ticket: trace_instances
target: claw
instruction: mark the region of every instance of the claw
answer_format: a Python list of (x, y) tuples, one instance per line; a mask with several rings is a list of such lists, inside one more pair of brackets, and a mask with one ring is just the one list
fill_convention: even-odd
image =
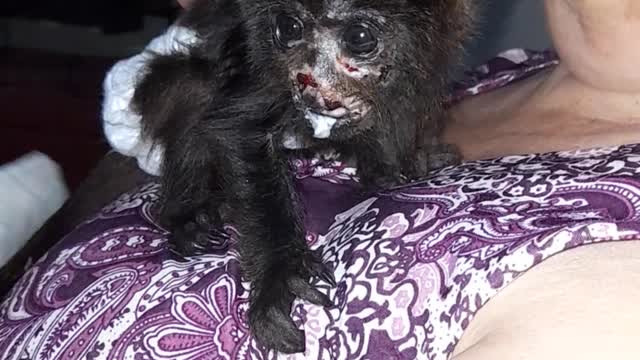
[(310, 258), (307, 264), (312, 276), (316, 277), (330, 285), (331, 287), (335, 287), (337, 284), (333, 272), (321, 259), (321, 252), (318, 250), (311, 252)]
[(318, 278), (319, 278), (331, 286), (332, 288), (337, 286), (337, 281), (336, 283), (335, 277), (333, 273), (327, 269), (319, 274), (318, 273)]
[(296, 296), (313, 304), (328, 307), (332, 306), (334, 304), (331, 300), (327, 295), (322, 293), (306, 281), (299, 277), (293, 277), (289, 279), (288, 283), (291, 289), (292, 293), (296, 295)]
[(183, 254), (184, 252), (177, 249), (176, 249), (175, 245), (171, 244), (168, 245), (167, 248), (172, 257), (172, 259), (178, 262), (184, 263), (188, 261), (184, 255)]
[(336, 282), (336, 278), (332, 271), (324, 264), (322, 264), (323, 269), (315, 275), (319, 278), (319, 279), (325, 282), (331, 286), (331, 287), (335, 287), (339, 284)]

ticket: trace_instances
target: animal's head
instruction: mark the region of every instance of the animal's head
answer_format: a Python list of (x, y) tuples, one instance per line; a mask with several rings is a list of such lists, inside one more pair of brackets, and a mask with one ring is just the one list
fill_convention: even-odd
[(468, 32), (471, 21), (470, 0), (379, 0), (375, 1), (355, 0), (239, 0), (249, 34), (249, 55), (257, 70), (270, 72), (269, 76), (285, 77), (290, 83), (294, 101), (314, 128), (314, 136), (318, 138), (342, 138), (350, 136), (355, 131), (380, 124), (392, 112), (403, 111), (402, 106), (394, 107), (403, 101), (411, 105), (409, 113), (399, 116), (422, 116), (429, 105), (418, 105), (439, 99), (436, 91), (443, 87), (450, 63), (455, 60)]

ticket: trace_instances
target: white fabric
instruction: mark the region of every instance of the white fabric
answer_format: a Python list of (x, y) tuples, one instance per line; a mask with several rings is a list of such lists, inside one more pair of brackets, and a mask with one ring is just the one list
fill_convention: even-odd
[(59, 166), (45, 155), (38, 152), (33, 152), (0, 167), (0, 266), (4, 265), (46, 221), (52, 215), (61, 207), (68, 197), (69, 193)]
[(164, 34), (152, 40), (143, 53), (116, 63), (107, 75), (103, 85), (104, 96), (103, 109), (103, 126), (106, 138), (114, 150), (124, 155), (136, 158), (139, 166), (143, 171), (153, 175), (158, 175), (163, 154), (163, 149), (157, 146), (152, 149), (151, 143), (141, 138), (141, 117), (131, 110), (130, 105), (138, 78), (143, 72), (146, 63), (150, 58), (153, 52), (164, 54), (175, 52), (186, 52), (186, 45), (191, 45), (198, 41), (196, 34), (192, 30), (177, 26), (171, 26)]

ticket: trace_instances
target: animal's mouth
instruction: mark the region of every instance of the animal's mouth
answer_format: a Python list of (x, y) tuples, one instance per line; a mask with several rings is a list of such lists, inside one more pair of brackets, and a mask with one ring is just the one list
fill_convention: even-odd
[(297, 88), (296, 99), (301, 106), (306, 118), (314, 130), (314, 137), (319, 138), (327, 138), (331, 135), (331, 131), (334, 127), (357, 121), (367, 112), (367, 106), (355, 96), (350, 96), (346, 97), (342, 96), (336, 91), (326, 87), (321, 87), (310, 74), (297, 73), (294, 84)]

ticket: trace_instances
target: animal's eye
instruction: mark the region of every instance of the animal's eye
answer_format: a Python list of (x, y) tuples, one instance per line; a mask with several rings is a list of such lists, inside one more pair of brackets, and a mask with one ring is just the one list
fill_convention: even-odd
[(356, 55), (365, 55), (370, 53), (377, 49), (378, 43), (377, 39), (370, 29), (370, 28), (360, 24), (355, 24), (348, 27), (343, 34), (343, 40), (347, 49)]
[(276, 17), (275, 22), (276, 27), (275, 31), (275, 35), (278, 42), (283, 46), (288, 48), (294, 46), (294, 42), (298, 41), (302, 39), (303, 31), (303, 24), (297, 19), (287, 15), (281, 14)]

